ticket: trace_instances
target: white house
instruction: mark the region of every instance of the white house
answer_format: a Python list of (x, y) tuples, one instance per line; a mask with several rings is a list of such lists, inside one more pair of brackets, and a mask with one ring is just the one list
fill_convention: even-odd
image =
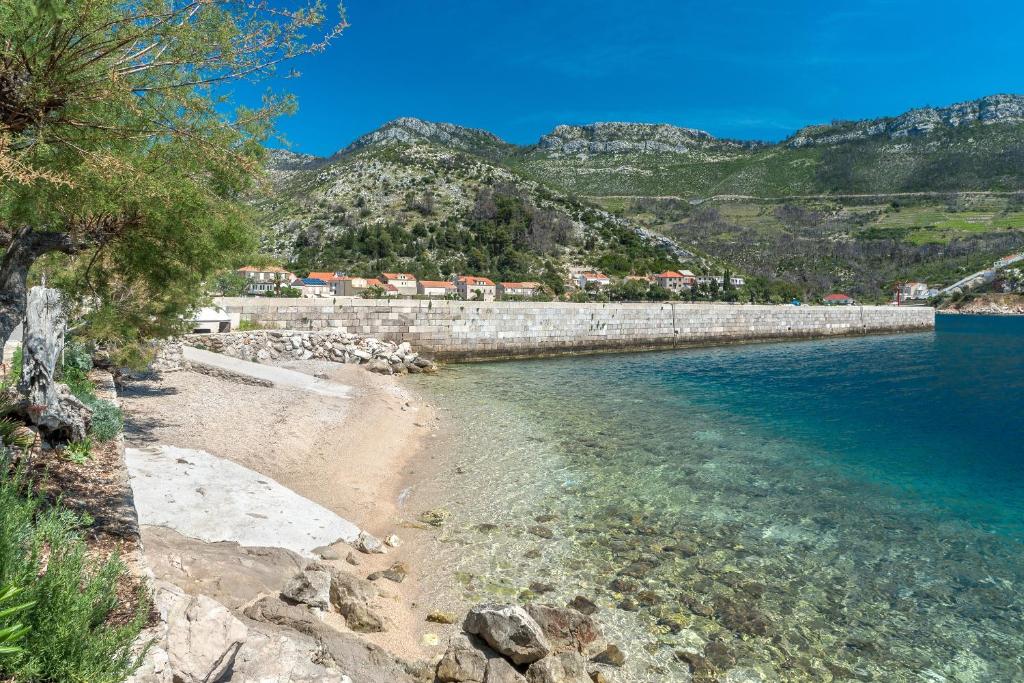
[(606, 275), (602, 273), (593, 271), (585, 271), (579, 273), (577, 277), (577, 285), (582, 289), (586, 289), (588, 285), (594, 284), (599, 288), (604, 288), (610, 286), (610, 278)]
[(497, 285), (497, 293), (502, 296), (515, 296), (528, 298), (534, 296), (541, 286), (539, 282), (499, 282)]
[(928, 298), (929, 287), (926, 283), (920, 282), (907, 282), (900, 285), (900, 295), (904, 300), (913, 299), (924, 299)]
[(303, 298), (314, 298), (328, 296), (330, 295), (330, 289), (326, 281), (317, 278), (300, 278), (292, 281), (290, 286), (301, 291)]
[(262, 295), (274, 292), (288, 285), (297, 278), (294, 274), (280, 267), (274, 266), (259, 267), (251, 266), (245, 266), (235, 271), (248, 280), (245, 292), (251, 295)]
[(417, 283), (417, 294), (430, 297), (443, 297), (457, 293), (456, 285), (451, 282), (441, 281), (419, 280)]
[(659, 286), (672, 292), (678, 293), (684, 289), (689, 289), (691, 285), (687, 284), (687, 278), (683, 273), (675, 271), (665, 271), (654, 275), (654, 282)]
[(418, 293), (417, 281), (414, 275), (409, 273), (381, 273), (378, 279), (387, 284), (393, 285), (399, 294), (411, 296)]
[(471, 300), (494, 301), (496, 296), (496, 286), (494, 282), (487, 278), (470, 275), (454, 276), (453, 281), (460, 297), (467, 300)]

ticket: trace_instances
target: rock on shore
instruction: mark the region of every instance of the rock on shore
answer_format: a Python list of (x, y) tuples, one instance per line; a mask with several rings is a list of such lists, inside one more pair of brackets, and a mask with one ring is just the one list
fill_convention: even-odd
[(596, 620), (591, 616), (571, 607), (531, 604), (525, 606), (484, 604), (473, 608), (466, 617), (463, 627), (464, 633), (453, 637), (436, 670), (437, 680), (443, 683), (577, 683), (608, 682), (614, 680), (614, 671), (625, 662), (625, 655), (615, 645), (608, 645)]
[[(267, 363), (279, 360), (303, 360), (316, 359), (342, 363), (364, 365), (368, 370), (383, 374), (431, 373), (436, 370), (434, 363), (413, 350), (408, 342), (399, 343), (337, 331), (256, 330), (211, 334), (194, 334), (182, 336), (180, 343), (253, 362)], [(173, 344), (168, 350), (168, 355), (174, 355)]]

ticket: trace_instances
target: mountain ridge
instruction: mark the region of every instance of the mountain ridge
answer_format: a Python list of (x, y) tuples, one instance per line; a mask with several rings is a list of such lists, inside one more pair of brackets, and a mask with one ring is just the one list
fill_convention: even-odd
[[(545, 150), (561, 152), (620, 153), (624, 151), (670, 152), (687, 153), (687, 148), (674, 149), (671, 140), (678, 139), (700, 144), (718, 144), (735, 148), (758, 149), (785, 146), (795, 148), (819, 144), (832, 144), (885, 135), (895, 138), (931, 133), (939, 127), (958, 128), (977, 122), (986, 125), (998, 123), (1024, 123), (1024, 95), (1001, 93), (941, 106), (925, 106), (912, 108), (898, 115), (806, 125), (777, 142), (719, 137), (705, 130), (668, 123), (616, 121), (599, 121), (577, 124), (558, 124), (534, 143), (524, 144), (512, 143), (485, 129), (409, 116), (398, 117), (357, 138), (331, 155), (323, 156), (288, 152), (304, 158), (328, 159), (350, 154), (374, 144), (428, 142), (451, 146), (474, 153), (479, 146), (492, 146), (507, 153)], [(646, 149), (609, 145), (603, 148), (592, 143), (609, 143), (623, 138), (635, 142), (652, 141)], [(573, 148), (570, 143), (586, 143)]]

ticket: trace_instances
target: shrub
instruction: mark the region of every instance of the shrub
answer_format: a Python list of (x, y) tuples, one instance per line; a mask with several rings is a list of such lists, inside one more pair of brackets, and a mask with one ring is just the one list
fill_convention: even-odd
[(41, 499), (27, 491), (30, 483), (22, 471), (8, 472), (5, 467), (0, 474), (0, 584), (24, 587), (18, 599), (35, 605), (22, 614), (23, 625), (29, 628), (20, 643), (21, 650), (0, 659), (0, 678), (13, 678), (19, 681), (45, 683), (76, 681), (95, 683), (114, 683), (122, 680), (137, 667), (141, 656), (132, 655), (131, 647), (146, 622), (149, 606), (147, 597), (140, 590), (133, 614), (126, 624), (116, 625), (108, 621), (117, 606), (117, 584), (125, 568), (116, 556), (102, 562), (88, 557), (81, 529), (88, 520), (58, 506), (46, 507)]
[(7, 585), (0, 589), (0, 658), (24, 651), (19, 645), (31, 628), (15, 617), (34, 607), (34, 602), (19, 602), (19, 604), (11, 604), (17, 596), (24, 592), (24, 589), (13, 585)]
[(83, 401), (92, 411), (92, 420), (89, 434), (98, 441), (108, 441), (114, 438), (123, 431), (124, 423), (122, 410), (112, 402), (93, 396)]

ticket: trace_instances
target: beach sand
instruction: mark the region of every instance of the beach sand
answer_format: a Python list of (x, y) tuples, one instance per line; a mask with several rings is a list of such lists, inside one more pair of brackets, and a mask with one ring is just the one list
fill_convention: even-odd
[[(188, 371), (167, 372), (157, 379), (130, 383), (121, 394), (126, 418), (126, 444), (134, 448), (161, 444), (205, 450), (265, 475), (382, 538), (396, 533), (402, 543), (384, 555), (361, 554), (344, 545), (335, 546), (340, 559), (331, 562), (362, 577), (400, 561), (409, 567), (408, 577), (401, 584), (382, 579), (377, 582), (383, 597), (379, 606), (388, 631), (364, 636), (400, 657), (429, 659), (439, 653), (457, 626), (426, 622), (428, 613), (454, 605), (423, 604), (421, 594), (437, 595), (436, 586), (423, 590), (433, 579), (417, 569), (438, 531), (414, 521), (428, 503), (417, 496), (417, 509), (404, 506), (402, 501), (421, 473), (436, 473), (434, 464), (441, 455), (430, 449), (439, 432), (434, 410), (403, 384), (403, 378), (373, 374), (358, 366), (316, 361), (293, 361), (281, 365), (309, 374), (326, 373), (330, 379), (353, 387), (349, 398), (316, 395), (285, 388), (256, 386)], [(344, 560), (351, 553), (360, 563), (354, 567)], [(341, 617), (331, 622), (344, 631)]]

